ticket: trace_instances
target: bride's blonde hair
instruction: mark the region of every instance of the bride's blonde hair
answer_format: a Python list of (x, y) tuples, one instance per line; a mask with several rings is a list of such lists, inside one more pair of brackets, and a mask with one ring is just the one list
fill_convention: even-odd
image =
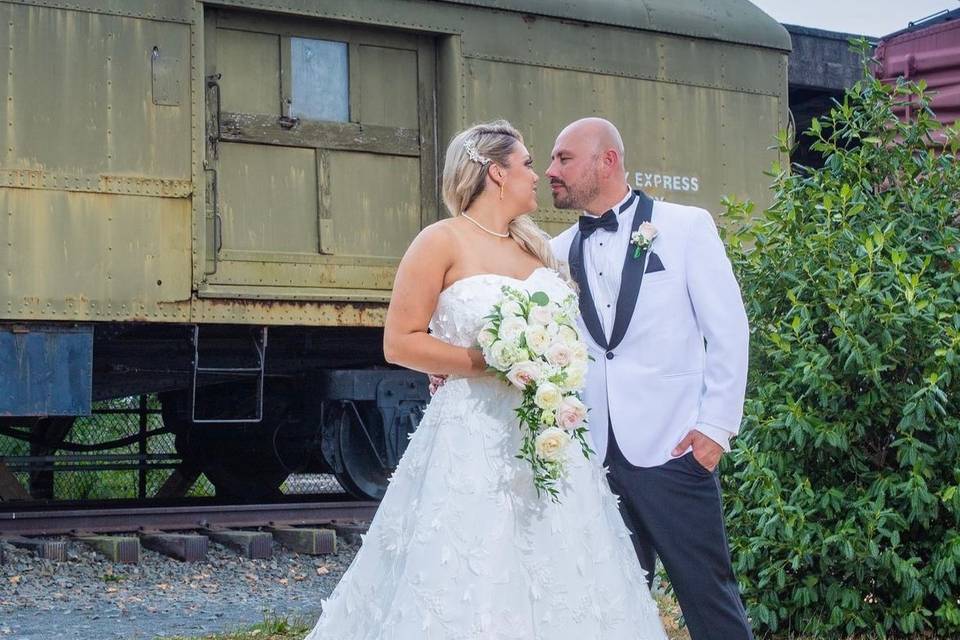
[[(497, 120), (475, 125), (461, 132), (454, 137), (447, 149), (442, 180), (442, 193), (444, 202), (451, 216), (456, 216), (467, 210), (485, 188), (489, 161), (504, 167), (509, 167), (509, 157), (518, 142), (524, 142), (521, 135), (507, 120)], [(529, 215), (521, 215), (512, 220), (508, 228), (509, 236), (525, 250), (536, 257), (546, 266), (557, 271), (567, 282), (571, 281), (567, 264), (555, 258), (549, 244), (550, 237), (533, 220)]]

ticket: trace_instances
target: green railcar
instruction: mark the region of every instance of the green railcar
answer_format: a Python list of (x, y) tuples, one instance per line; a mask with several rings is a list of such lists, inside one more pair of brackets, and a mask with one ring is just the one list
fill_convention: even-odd
[[(445, 215), (437, 190), (442, 152), (453, 133), (474, 122), (505, 117), (518, 127), (544, 169), (557, 131), (575, 118), (596, 113), (616, 122), (625, 137), (629, 181), (656, 197), (717, 209), (723, 194), (764, 200), (775, 133), (787, 123), (787, 32), (746, 0), (593, 0), (589, 3), (547, 0), (0, 0), (0, 68), (9, 71), (0, 86), (0, 213), (0, 427), (43, 433), (49, 416), (83, 415), (93, 400), (160, 392), (167, 424), (173, 426), (185, 467), (205, 471), (221, 493), (250, 498), (274, 491), (290, 469), (333, 472), (356, 495), (379, 496), (426, 396), (422, 378), (385, 367), (380, 349), (382, 323), (397, 262), (418, 230)], [(545, 192), (536, 218), (553, 233), (574, 221), (575, 213), (554, 210)]]

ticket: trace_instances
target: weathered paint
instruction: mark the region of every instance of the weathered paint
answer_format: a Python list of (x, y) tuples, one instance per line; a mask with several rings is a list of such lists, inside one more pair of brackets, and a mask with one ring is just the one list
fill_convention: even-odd
[(93, 326), (45, 325), (32, 324), (29, 328), (24, 326), (0, 324), (0, 396), (0, 416), (28, 416), (81, 415), (90, 414), (92, 391)]
[[(901, 76), (910, 80), (923, 80), (932, 96), (931, 107), (940, 122), (949, 125), (960, 119), (960, 10), (955, 10), (949, 21), (888, 36), (877, 47), (875, 56), (879, 64), (876, 70), (878, 77), (892, 84)], [(909, 118), (909, 108), (900, 109), (901, 115)], [(946, 136), (940, 134), (940, 143)]]
[[(398, 258), (419, 229), (444, 214), (437, 193), (437, 171), (446, 142), (459, 128), (479, 120), (505, 116), (520, 127), (542, 168), (557, 130), (566, 122), (589, 113), (613, 118), (626, 135), (630, 181), (656, 196), (716, 209), (721, 195), (733, 193), (764, 200), (773, 134), (786, 123), (786, 49), (783, 30), (744, 0), (719, 0), (711, 5), (645, 0), (636, 6), (609, 0), (567, 10), (569, 3), (495, 0), (456, 3), (415, 0), (220, 0), (215, 11), (191, 0), (126, 3), (119, 0), (0, 0), (0, 16), (10, 44), (0, 50), (2, 114), (0, 180), (0, 318), (112, 321), (124, 320), (375, 326), (382, 321)], [(291, 36), (344, 41), (350, 48), (350, 123), (284, 122), (281, 96), (289, 95), (289, 60), (283, 56)], [(576, 216), (550, 209), (545, 191), (538, 218), (555, 233)], [(206, 75), (219, 73), (221, 140), (209, 141), (218, 124)]]
[[(472, 60), (467, 62), (466, 102), (474, 111), (476, 121), (494, 117), (504, 109), (516, 115), (514, 122), (523, 132), (537, 164), (546, 164), (557, 132), (571, 120), (586, 115), (604, 115), (619, 126), (627, 146), (625, 161), (629, 182), (657, 198), (702, 206), (716, 211), (723, 195), (749, 196), (764, 203), (767, 195), (758, 189), (756, 173), (778, 159), (776, 151), (771, 151), (779, 117), (779, 97), (538, 67), (514, 65), (507, 67), (488, 61)], [(554, 210), (548, 189), (540, 190), (539, 220), (549, 232), (557, 233), (573, 221), (577, 212)], [(517, 91), (507, 99), (489, 92), (488, 87), (497, 81), (524, 88), (537, 87), (542, 100), (530, 103), (525, 92)], [(673, 189), (673, 176), (697, 178), (680, 183)], [(670, 189), (665, 185), (662, 176), (670, 176)], [(768, 132), (766, 141), (759, 132)]]

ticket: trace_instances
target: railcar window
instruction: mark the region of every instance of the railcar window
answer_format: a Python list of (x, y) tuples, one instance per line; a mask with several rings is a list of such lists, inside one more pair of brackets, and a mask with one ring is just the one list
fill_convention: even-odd
[(347, 43), (333, 41), (293, 37), (290, 41), (291, 74), (292, 76), (290, 116), (316, 120), (345, 122), (349, 120), (349, 72)]

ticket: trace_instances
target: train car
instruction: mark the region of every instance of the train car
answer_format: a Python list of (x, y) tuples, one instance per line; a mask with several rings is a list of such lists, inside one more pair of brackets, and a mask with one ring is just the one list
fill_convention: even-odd
[[(386, 366), (381, 353), (382, 326), (397, 262), (419, 230), (446, 215), (437, 192), (444, 148), (455, 132), (475, 122), (504, 117), (518, 126), (542, 169), (559, 128), (578, 117), (597, 113), (614, 121), (625, 135), (629, 181), (653, 196), (718, 210), (723, 194), (767, 200), (766, 170), (778, 159), (773, 137), (787, 125), (787, 60), (791, 39), (782, 27), (746, 0), (679, 2), (675, 0), (137, 0), (0, 0), (3, 31), (0, 146), (0, 437), (28, 439), (36, 452), (50, 454), (95, 400), (159, 393), (165, 424), (175, 432), (181, 481), (205, 473), (222, 496), (252, 498), (272, 495), (290, 471), (334, 473), (351, 494), (378, 499), (428, 396), (424, 376)], [(545, 192), (536, 219), (553, 234), (575, 221), (576, 212), (554, 210)], [(42, 499), (50, 484), (32, 480), (26, 490)], [(0, 491), (14, 479), (0, 458)]]
[[(911, 80), (923, 80), (932, 96), (930, 107), (943, 124), (950, 125), (960, 119), (960, 9), (940, 13), (912, 24), (907, 28), (884, 37), (876, 48), (875, 56), (877, 63), (875, 70), (877, 77), (886, 82), (895, 83), (899, 77)], [(900, 113), (905, 118), (910, 119), (910, 107), (904, 107)]]

